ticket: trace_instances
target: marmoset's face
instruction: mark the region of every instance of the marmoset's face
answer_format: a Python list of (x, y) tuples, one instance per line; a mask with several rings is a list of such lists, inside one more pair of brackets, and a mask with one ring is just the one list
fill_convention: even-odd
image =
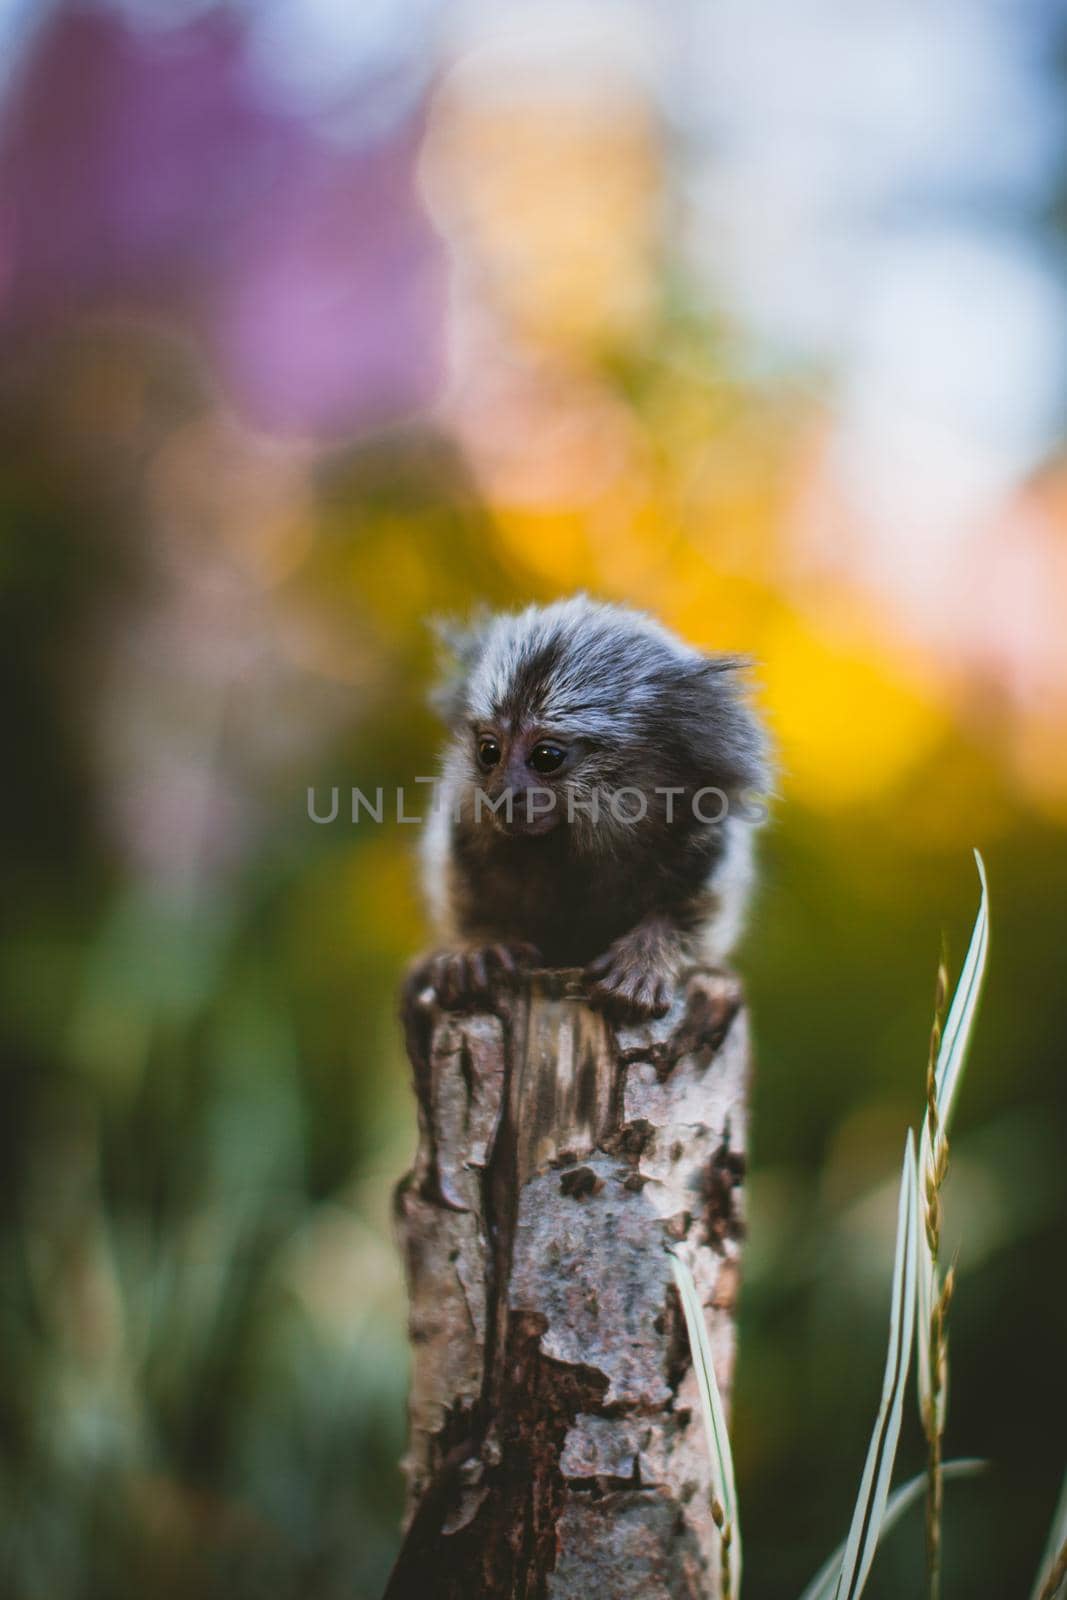
[(482, 820), (505, 834), (532, 837), (547, 834), (567, 819), (566, 785), (589, 752), (589, 742), (540, 724), (500, 717), (490, 722), (477, 721), (469, 728), (474, 783), (495, 807), (485, 807)]

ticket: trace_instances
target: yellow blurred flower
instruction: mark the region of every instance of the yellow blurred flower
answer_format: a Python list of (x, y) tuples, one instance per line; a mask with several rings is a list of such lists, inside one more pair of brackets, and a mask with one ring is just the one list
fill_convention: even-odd
[(783, 786), (816, 809), (834, 809), (875, 798), (897, 784), (932, 751), (947, 729), (947, 716), (923, 683), (886, 649), (873, 651), (870, 621), (858, 618), (851, 628), (836, 616), (820, 629), (798, 614), (784, 613), (763, 638), (761, 678), (783, 766)]
[(661, 235), (661, 157), (659, 135), (647, 104), (621, 87), (585, 99), (556, 95), (502, 94), (499, 87), (460, 77), (442, 94), (428, 139), (424, 166), (431, 205), (480, 292), (525, 340), (551, 348), (586, 354), (634, 337), (648, 322), (656, 294), (655, 269)]

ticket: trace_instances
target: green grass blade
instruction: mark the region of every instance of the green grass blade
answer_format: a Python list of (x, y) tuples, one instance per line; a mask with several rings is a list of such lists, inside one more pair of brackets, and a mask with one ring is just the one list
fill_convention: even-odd
[(981, 897), (969, 947), (945, 1025), (937, 1061), (936, 1082), (938, 1113), (942, 1130), (947, 1131), (960, 1082), (985, 971), (989, 940), (988, 889), (985, 865), (981, 855), (976, 849), (974, 853), (981, 886)]
[(1030, 1600), (1040, 1600), (1045, 1591), (1054, 1565), (1067, 1540), (1067, 1475), (1065, 1475), (1062, 1491), (1053, 1518), (1047, 1545), (1043, 1555)]
[(910, 1366), (916, 1309), (916, 1273), (918, 1257), (918, 1187), (914, 1139), (909, 1129), (906, 1142), (899, 1199), (889, 1338), (881, 1402), (875, 1423), (835, 1591), (835, 1600), (856, 1600), (865, 1586), (884, 1518), (902, 1418), (903, 1400)]
[[(940, 1132), (946, 1134), (960, 1085), (985, 972), (989, 940), (988, 887), (984, 861), (976, 849), (975, 856), (982, 894), (968, 949), (942, 1035), (936, 1070), (936, 1098)], [(930, 1335), (931, 1316), (939, 1288), (924, 1225), (926, 1184), (932, 1177), (935, 1154), (928, 1116), (923, 1119), (919, 1158), (919, 1203), (920, 1227), (918, 1276), (918, 1395), (920, 1418), (924, 1421), (932, 1390)], [(939, 1399), (939, 1410), (944, 1413), (947, 1397), (943, 1392)]]
[(674, 1251), (670, 1249), (671, 1262), (682, 1305), (700, 1398), (711, 1466), (712, 1492), (722, 1506), (730, 1533), (728, 1553), (731, 1594), (735, 1600), (739, 1597), (742, 1565), (740, 1528), (733, 1462), (724, 1408), (714, 1371), (714, 1362), (703, 1309), (695, 1283), (687, 1265)]
[[(914, 1504), (922, 1498), (926, 1487), (926, 1473), (922, 1472), (894, 1491), (888, 1499), (881, 1525), (879, 1540), (886, 1537)], [(832, 1600), (845, 1548), (842, 1543), (801, 1595), (800, 1600)], [(976, 1475), (986, 1467), (986, 1461), (979, 1459), (965, 1458), (944, 1463), (942, 1470), (945, 1481)]]

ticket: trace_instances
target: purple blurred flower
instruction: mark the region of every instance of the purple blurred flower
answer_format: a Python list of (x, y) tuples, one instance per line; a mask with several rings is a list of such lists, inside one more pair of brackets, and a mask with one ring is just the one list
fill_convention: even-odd
[(39, 331), (87, 307), (119, 305), (173, 314), (202, 339), (226, 387), (252, 420), (269, 427), (340, 437), (394, 419), (432, 401), (443, 372), (444, 273), (442, 248), (420, 207), (413, 179), (420, 129), (411, 119), (376, 142), (357, 149), (327, 138), (312, 119), (276, 105), (250, 66), (242, 24), (218, 10), (176, 29), (144, 31), (105, 11), (67, 8), (42, 33), (9, 97), (0, 129), (0, 312), (6, 332)]

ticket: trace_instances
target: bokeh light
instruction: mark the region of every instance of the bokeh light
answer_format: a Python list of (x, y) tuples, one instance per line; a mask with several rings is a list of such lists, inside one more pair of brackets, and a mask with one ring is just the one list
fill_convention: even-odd
[[(954, 1145), (946, 1224), (959, 1249), (949, 1451), (993, 1460), (988, 1479), (949, 1491), (945, 1600), (1026, 1592), (1063, 1466), (1065, 1000), (1061, 972), (1067, 866), (1067, 391), (1062, 12), (1051, 0), (841, 3), (837, 0), (550, 2), (26, 0), (0, 6), (0, 649), (10, 723), (0, 979), (5, 1011), (1, 1591), (12, 1598), (378, 1596), (397, 1545), (407, 1352), (389, 1197), (413, 1150), (414, 1112), (394, 1007), (402, 967), (429, 937), (417, 890), (414, 826), (311, 822), (306, 791), (394, 789), (434, 770), (431, 617), (585, 590), (649, 607), (699, 647), (748, 651), (782, 764), (759, 901), (742, 954), (758, 1040), (751, 1203), (735, 1424), (751, 1600), (797, 1592), (845, 1530), (880, 1375), (896, 1163), (905, 1125), (918, 1121), (940, 928), (958, 960), (975, 902), (970, 846), (986, 852), (993, 894), (993, 967)], [(918, 1525), (886, 1546), (868, 1594), (918, 1594)], [(923, 1456), (912, 1417), (902, 1465)]]

